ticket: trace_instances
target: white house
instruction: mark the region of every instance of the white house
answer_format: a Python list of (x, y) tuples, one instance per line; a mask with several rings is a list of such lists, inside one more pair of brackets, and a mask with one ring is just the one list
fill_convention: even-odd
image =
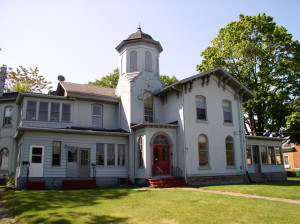
[(280, 180), (286, 179), (282, 158), (281, 139), (246, 136), (244, 135), (242, 103), (256, 96), (222, 68), (218, 68), (186, 78), (171, 86), (165, 88), (159, 78), (159, 55), (163, 50), (159, 42), (139, 29), (116, 47), (120, 55), (120, 79), (116, 89), (103, 88), (98, 86), (77, 84), (60, 80), (56, 91), (47, 94), (19, 93), (12, 106), (19, 108), (15, 119), (17, 123), (12, 136), (14, 144), (8, 147), (0, 146), (9, 149), (15, 157), (11, 157), (11, 162), (16, 157), (16, 174), (18, 186), (23, 188), (25, 181), (44, 181), (47, 188), (61, 187), (64, 180), (77, 179), (96, 179), (97, 185), (108, 185), (117, 184), (121, 181), (129, 180), (133, 183), (144, 183), (147, 178), (181, 176), (189, 185), (198, 185), (228, 183), (242, 183), (251, 181)]

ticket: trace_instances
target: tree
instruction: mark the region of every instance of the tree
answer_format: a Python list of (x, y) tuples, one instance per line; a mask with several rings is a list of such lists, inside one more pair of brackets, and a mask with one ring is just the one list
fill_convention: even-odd
[(287, 131), (286, 129), (287, 135), (291, 136), (290, 137), (290, 141), (294, 143), (300, 144), (300, 98), (296, 98), (295, 101), (293, 111), (287, 118)]
[(38, 75), (39, 71), (37, 67), (34, 69), (29, 68), (29, 69), (26, 68), (20, 65), (20, 66), (15, 69), (11, 68), (8, 69), (7, 77), (5, 85), (5, 91), (8, 92), (16, 92), (20, 91), (35, 92), (42, 92), (42, 90), (49, 90), (53, 87), (51, 86), (47, 86), (51, 84), (52, 83), (47, 81), (43, 75)]
[[(114, 88), (116, 88), (119, 80), (119, 69), (117, 68), (113, 70), (113, 73), (111, 73), (108, 75), (101, 78), (100, 80), (96, 79), (94, 82), (90, 81), (87, 83), (90, 84), (97, 85), (101, 87)], [(162, 75), (161, 74), (160, 79), (164, 84), (165, 86), (169, 86), (179, 81), (178, 80), (175, 76), (170, 77), (166, 75)]]
[(172, 85), (178, 82), (179, 81), (174, 75), (171, 77), (170, 77), (166, 75), (160, 75), (160, 79), (163, 83), (165, 87)]
[(286, 126), (286, 117), (290, 115), (294, 100), (299, 95), (300, 81), (300, 45), (298, 41), (292, 40), (292, 37), (283, 26), (277, 26), (272, 17), (261, 14), (257, 16), (252, 16), (240, 15), (239, 21), (231, 22), (224, 28), (220, 29), (217, 37), (212, 40), (212, 46), (207, 47), (201, 54), (203, 58), (201, 64), (196, 66), (198, 71), (205, 71), (212, 68), (221, 67), (225, 69), (256, 95), (255, 99), (250, 100), (244, 105), (245, 125), (247, 134), (258, 135), (262, 135), (267, 128), (276, 133), (281, 128)]
[(90, 81), (87, 83), (90, 84), (97, 85), (101, 87), (114, 88), (116, 88), (118, 83), (119, 77), (119, 69), (117, 68), (113, 70), (113, 73), (111, 73), (108, 75), (101, 78), (100, 80), (96, 79), (94, 82)]

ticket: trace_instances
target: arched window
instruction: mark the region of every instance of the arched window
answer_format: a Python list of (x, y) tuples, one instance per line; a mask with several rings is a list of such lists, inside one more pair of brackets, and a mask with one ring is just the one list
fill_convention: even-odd
[(151, 72), (152, 70), (152, 56), (150, 52), (148, 51), (146, 51), (145, 54), (145, 71)]
[(209, 165), (209, 161), (208, 146), (208, 140), (206, 135), (202, 134), (198, 137), (198, 143), (199, 159), (199, 166), (207, 166)]
[(151, 93), (149, 92), (145, 92), (144, 97), (144, 118), (146, 123), (153, 123), (153, 97)]
[(11, 106), (7, 106), (6, 108), (5, 106), (4, 113), (4, 117), (3, 126), (12, 125), (13, 109), (13, 107)]
[(206, 97), (202, 96), (196, 96), (195, 101), (196, 99), (196, 106), (197, 120), (206, 120)]
[(9, 150), (6, 148), (4, 148), (0, 150), (0, 170), (8, 170), (8, 162)]
[(137, 70), (137, 53), (136, 51), (132, 51), (130, 54), (130, 72), (138, 71)]
[(144, 168), (144, 164), (143, 153), (143, 139), (141, 135), (139, 138), (138, 136), (138, 148), (137, 146), (138, 152), (138, 168)]
[(234, 140), (231, 136), (227, 136), (225, 141), (226, 149), (226, 156), (227, 166), (233, 166), (235, 165), (234, 150)]

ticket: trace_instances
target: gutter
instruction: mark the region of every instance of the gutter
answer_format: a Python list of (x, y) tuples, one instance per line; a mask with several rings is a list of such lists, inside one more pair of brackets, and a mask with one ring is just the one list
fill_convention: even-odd
[(82, 134), (91, 135), (110, 136), (130, 136), (130, 133), (117, 132), (99, 131), (83, 130), (65, 129), (59, 129), (47, 128), (29, 127), (25, 127), (23, 126), (18, 128), (18, 131), (37, 131), (48, 132), (63, 133)]

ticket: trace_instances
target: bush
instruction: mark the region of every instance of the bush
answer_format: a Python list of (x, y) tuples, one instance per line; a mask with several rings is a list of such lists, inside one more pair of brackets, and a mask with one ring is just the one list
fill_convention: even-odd
[(13, 175), (9, 175), (7, 176), (6, 177), (6, 187), (11, 187), (15, 185), (15, 176)]
[(300, 172), (298, 171), (287, 171), (287, 176), (290, 177), (299, 177), (300, 179)]

